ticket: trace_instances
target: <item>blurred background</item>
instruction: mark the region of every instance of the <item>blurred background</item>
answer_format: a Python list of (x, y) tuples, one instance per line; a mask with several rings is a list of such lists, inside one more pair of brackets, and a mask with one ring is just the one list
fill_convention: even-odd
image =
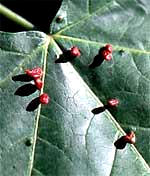
[[(61, 4), (62, 0), (0, 0), (0, 3), (10, 9), (14, 12), (18, 14), (23, 17), (30, 22), (35, 25), (34, 31), (35, 30), (37, 30), (42, 31), (46, 33), (50, 32), (49, 31), (50, 24), (57, 12)], [(28, 29), (26, 29), (7, 18), (1, 14), (0, 15), (0, 31), (13, 32), (25, 31)]]

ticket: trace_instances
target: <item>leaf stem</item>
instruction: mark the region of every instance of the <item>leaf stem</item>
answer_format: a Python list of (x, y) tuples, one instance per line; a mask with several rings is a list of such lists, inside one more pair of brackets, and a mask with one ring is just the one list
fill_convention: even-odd
[(1, 14), (13, 21), (25, 28), (29, 30), (29, 29), (33, 29), (34, 25), (33, 24), (29, 22), (25, 19), (19, 15), (9, 9), (0, 3), (0, 14)]

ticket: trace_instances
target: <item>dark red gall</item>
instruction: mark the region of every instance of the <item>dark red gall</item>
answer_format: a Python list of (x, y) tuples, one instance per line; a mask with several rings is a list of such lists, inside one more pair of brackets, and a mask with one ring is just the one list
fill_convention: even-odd
[(132, 131), (126, 134), (126, 135), (119, 138), (114, 144), (117, 149), (124, 149), (127, 143), (131, 144), (135, 144), (135, 133)]
[(108, 54), (105, 58), (106, 61), (110, 61), (112, 58), (112, 54)]
[(34, 80), (34, 82), (36, 86), (40, 91), (43, 86), (43, 81), (39, 78), (38, 78)]
[(41, 104), (48, 104), (50, 100), (50, 96), (49, 98), (48, 94), (44, 93), (40, 95), (39, 99)]
[(101, 53), (102, 59), (103, 57), (106, 61), (110, 61), (112, 58), (112, 54), (109, 54), (111, 53), (107, 50), (103, 50)]
[(124, 141), (125, 139), (126, 143), (135, 144), (135, 134), (132, 130), (131, 132), (127, 133), (125, 137), (124, 135)]
[(25, 73), (29, 76), (35, 79), (40, 78), (42, 77), (43, 73), (42, 69), (39, 67), (37, 67), (30, 70), (30, 69), (25, 70)]
[(112, 50), (112, 45), (108, 44), (106, 44), (105, 47), (105, 49), (111, 53), (112, 53), (113, 49)]
[(71, 56), (75, 57), (79, 57), (81, 54), (79, 49), (77, 48), (79, 47), (73, 46), (70, 50), (70, 52)]
[(108, 100), (107, 105), (110, 107), (114, 107), (118, 106), (119, 102), (119, 100), (114, 98), (115, 99), (112, 99)]

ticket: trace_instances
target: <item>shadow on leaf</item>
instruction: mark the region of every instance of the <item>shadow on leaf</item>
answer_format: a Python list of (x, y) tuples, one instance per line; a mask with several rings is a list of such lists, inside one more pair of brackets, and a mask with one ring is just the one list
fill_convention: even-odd
[(65, 63), (73, 60), (75, 57), (71, 56), (70, 51), (71, 50), (65, 50), (64, 49), (63, 54), (62, 53), (56, 61), (55, 59), (55, 63)]
[(94, 108), (91, 112), (95, 115), (105, 111), (106, 108), (104, 106), (102, 107)]
[(31, 112), (32, 111), (33, 111), (38, 108), (39, 104), (40, 104), (39, 97), (38, 97), (34, 99), (27, 105), (26, 110), (27, 111)]
[(23, 96), (28, 96), (34, 93), (37, 89), (37, 87), (35, 85), (31, 84), (26, 84), (18, 88), (14, 94), (14, 95)]
[(93, 60), (91, 64), (90, 63), (89, 68), (94, 69), (94, 68), (99, 66), (103, 63), (104, 59), (99, 55), (96, 55)]
[(127, 143), (126, 142), (124, 139), (124, 136), (123, 136), (117, 140), (114, 144), (117, 149), (124, 149)]
[(15, 81), (28, 82), (33, 80), (34, 79), (26, 74), (21, 74), (19, 75), (14, 76), (13, 75), (12, 80)]

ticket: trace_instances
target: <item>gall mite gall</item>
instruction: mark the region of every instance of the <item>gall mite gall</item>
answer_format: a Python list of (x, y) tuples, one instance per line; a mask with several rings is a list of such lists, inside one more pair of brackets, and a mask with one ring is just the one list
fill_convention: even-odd
[(70, 52), (71, 56), (75, 57), (79, 57), (81, 54), (78, 48), (79, 47), (73, 46), (70, 50)]
[(40, 95), (39, 99), (41, 104), (48, 104), (50, 100), (50, 96), (49, 98), (48, 94), (44, 93)]
[(135, 133), (132, 131), (128, 133), (126, 134), (128, 135), (124, 136), (124, 140), (128, 143), (133, 144), (135, 144)]
[(110, 99), (109, 101), (108, 99), (107, 105), (110, 107), (114, 107), (118, 106), (119, 102), (119, 100), (117, 99)]
[(111, 99), (109, 100), (108, 100), (107, 104), (103, 106), (101, 106), (97, 108), (92, 109), (91, 113), (92, 112), (94, 114), (98, 114), (106, 110), (107, 108), (108, 110), (117, 106), (118, 106), (119, 102), (119, 100), (117, 99)]
[(112, 56), (108, 50), (103, 50), (101, 53), (102, 59), (103, 57), (106, 61), (110, 61), (112, 58)]
[(105, 58), (106, 61), (110, 61), (112, 58), (112, 50), (113, 50), (111, 45), (109, 44), (107, 44), (103, 47), (101, 47), (98, 53), (94, 58), (92, 62), (89, 66), (89, 68), (94, 68), (100, 66), (103, 62)]
[(29, 76), (35, 79), (40, 78), (42, 77), (43, 73), (42, 69), (39, 67), (35, 67), (37, 68), (34, 68), (30, 70), (29, 69), (25, 70), (25, 73)]
[(110, 54), (108, 54), (105, 58), (106, 61), (110, 61), (112, 59), (112, 55)]
[(133, 131), (130, 132), (126, 134), (126, 135), (119, 138), (114, 144), (117, 149), (124, 149), (127, 143), (131, 144), (135, 144), (135, 135)]
[(43, 83), (41, 79), (39, 78), (38, 78), (34, 80), (35, 85), (37, 88), (37, 89), (41, 90), (42, 86), (43, 88)]
[(112, 50), (112, 45), (108, 44), (105, 46), (105, 49), (111, 53), (112, 53), (113, 49)]

